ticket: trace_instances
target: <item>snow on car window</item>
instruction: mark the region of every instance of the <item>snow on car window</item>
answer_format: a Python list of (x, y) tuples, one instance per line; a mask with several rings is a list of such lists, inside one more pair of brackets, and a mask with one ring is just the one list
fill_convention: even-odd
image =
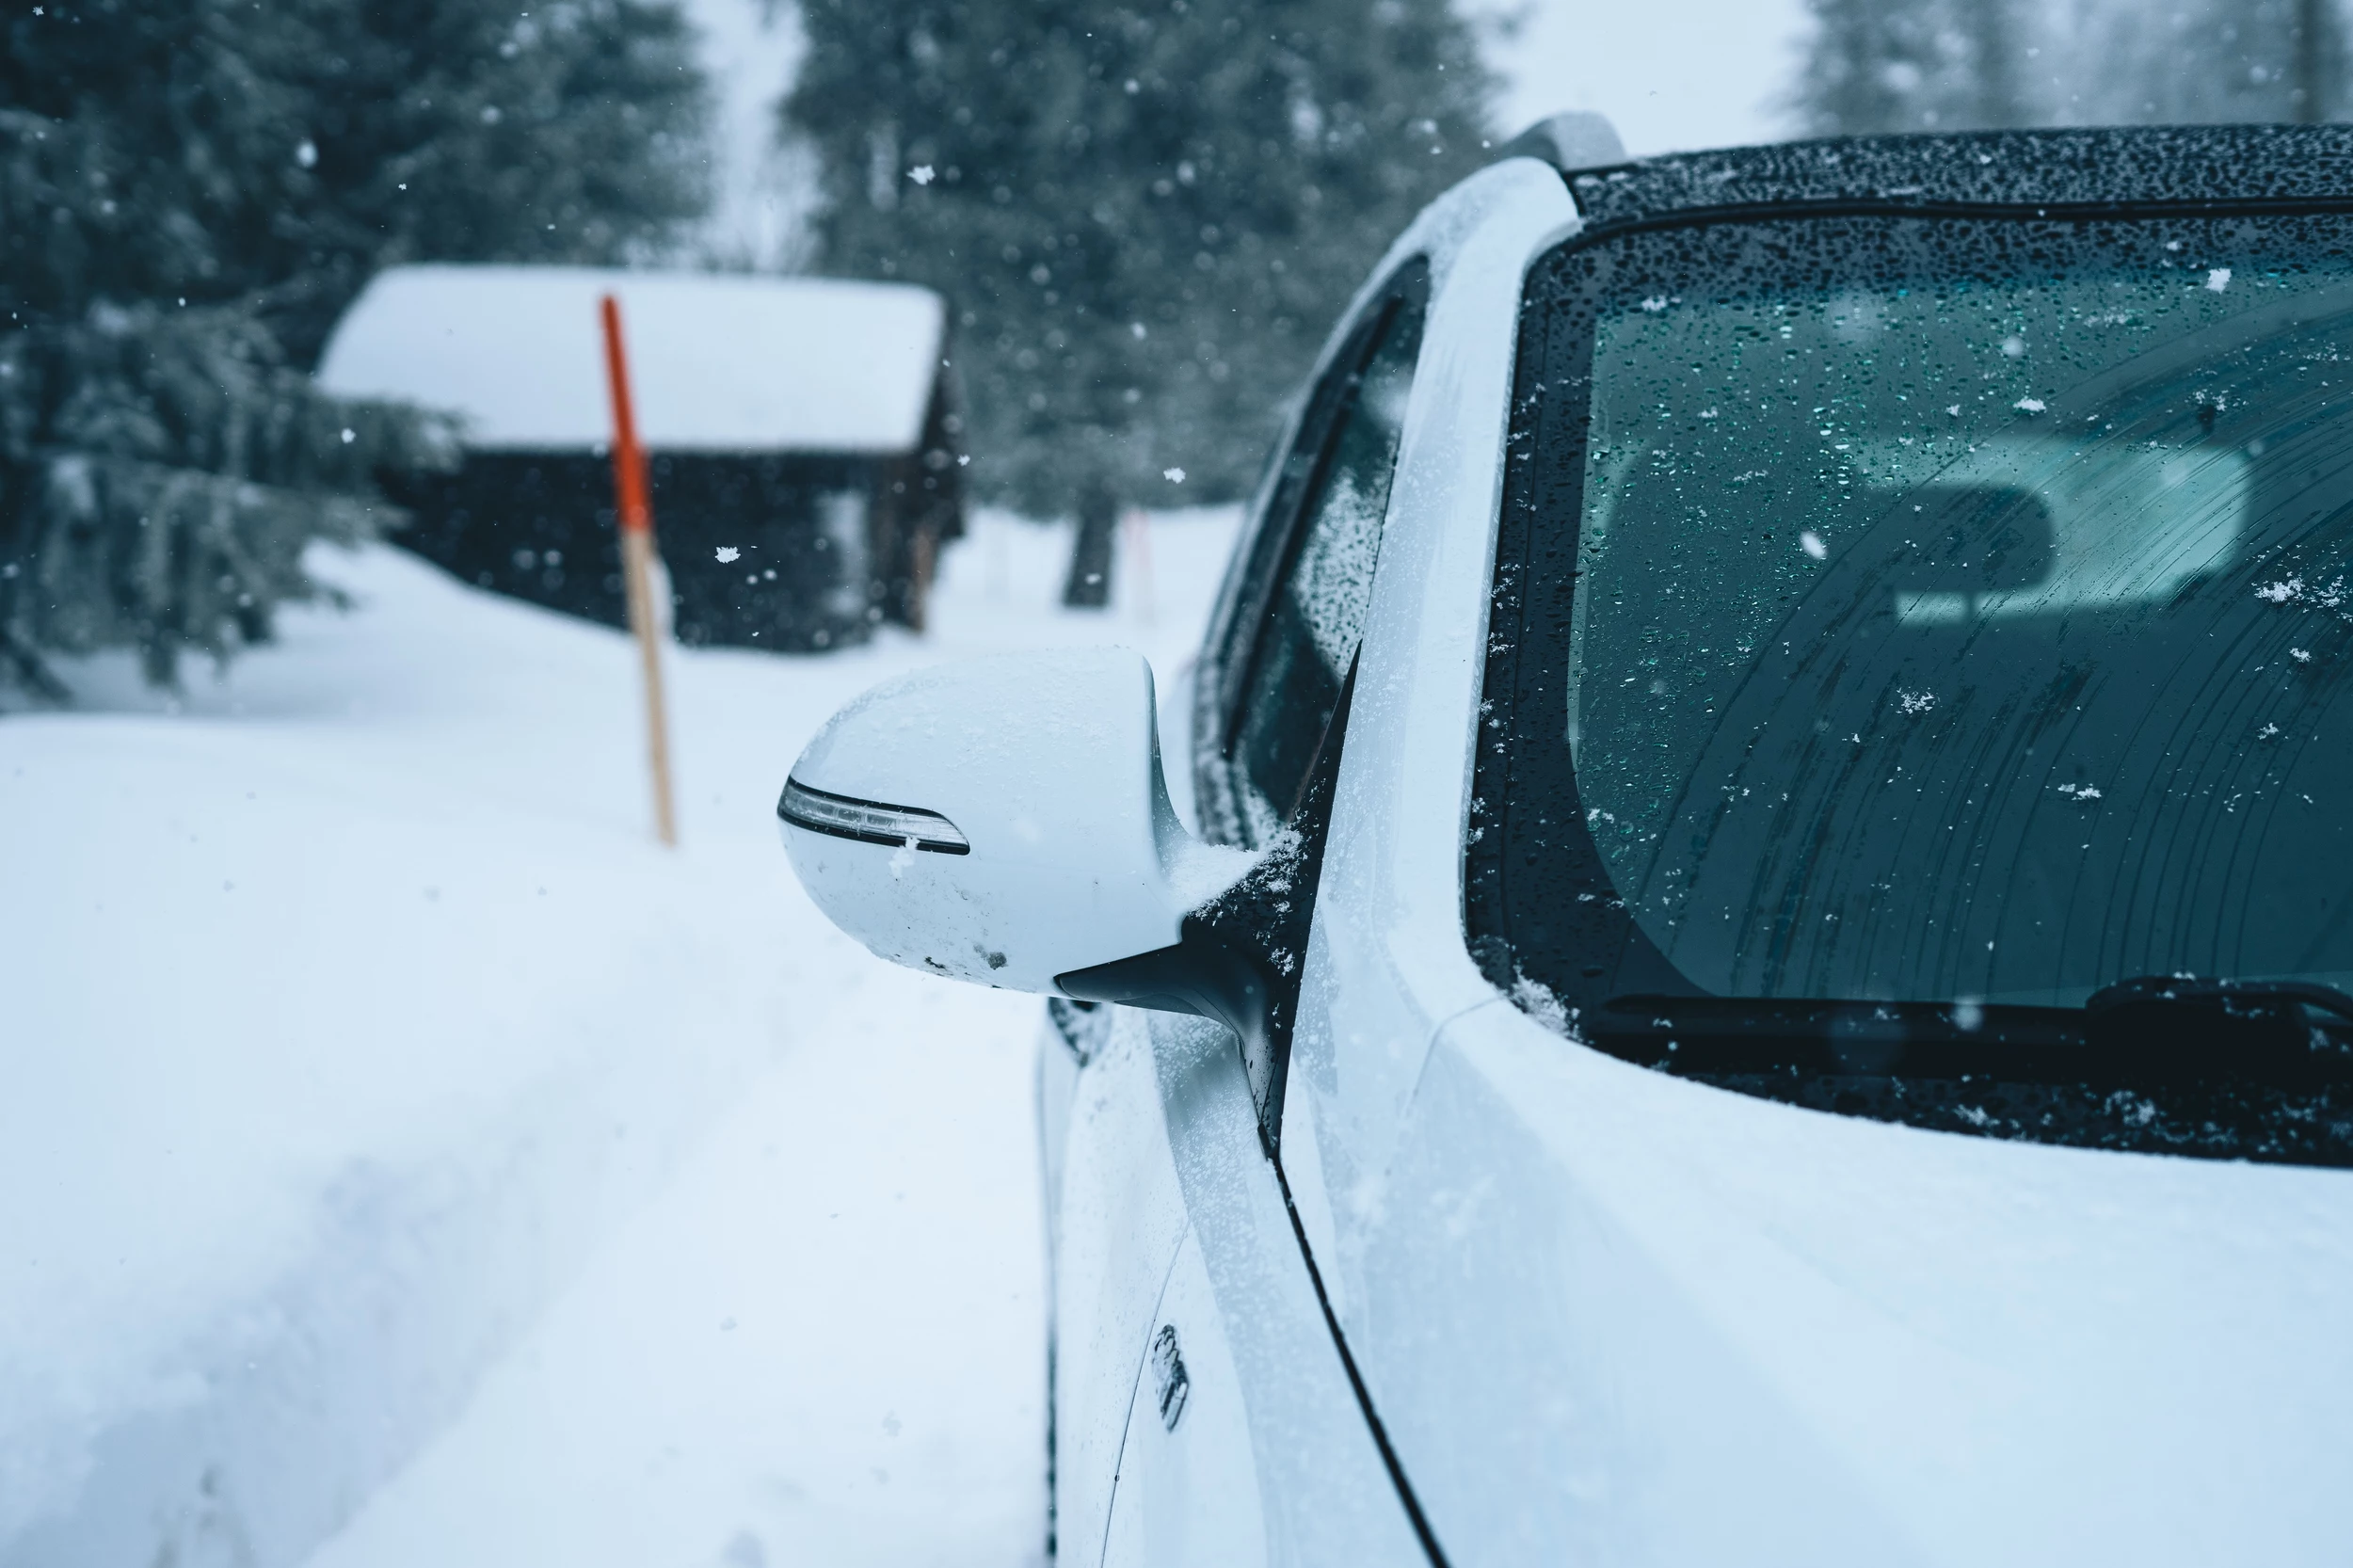
[(1336, 680), (1344, 677), (1360, 637), (1378, 551), (1387, 488), (1385, 471), (1366, 476), (1352, 470), (1335, 473), (1313, 531), (1303, 544), (1296, 569), (1286, 590), (1312, 641), (1321, 663)]
[(1421, 339), (1422, 307), (1409, 299), (1394, 306), (1360, 369), (1339, 384), (1339, 404), (1320, 453), (1312, 448), (1293, 456), (1318, 463), (1312, 488), (1304, 499), (1296, 543), (1254, 659), (1236, 744), (1246, 830), (1253, 844), (1265, 844), (1285, 827), (1300, 798), (1363, 632), (1411, 382)]
[(1715, 993), (2073, 1000), (2117, 976), (2154, 972), (2353, 976), (2353, 265), (2306, 220), (2071, 226), (1854, 219), (1721, 227), (1624, 240), (1585, 263), (1593, 359), (1565, 696), (1577, 787), (1591, 837), (1635, 920), (1688, 980)]

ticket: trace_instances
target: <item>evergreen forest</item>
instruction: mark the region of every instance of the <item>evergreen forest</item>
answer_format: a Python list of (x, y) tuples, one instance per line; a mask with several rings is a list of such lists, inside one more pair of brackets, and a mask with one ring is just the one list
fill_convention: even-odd
[(369, 537), (392, 520), (372, 487), (377, 472), (447, 460), (447, 433), (416, 410), (339, 406), (313, 391), (308, 375), (339, 312), (376, 268), (410, 260), (618, 263), (658, 253), (705, 204), (707, 103), (684, 20), (669, 0), (557, 0), (527, 9), (490, 0), (66, 0), (8, 8), (0, 73), (0, 680), (61, 698), (54, 655), (133, 648), (157, 682), (169, 682), (186, 653), (222, 658), (268, 635), (275, 607), (319, 592), (301, 568), (310, 540)]
[[(333, 321), (375, 270), (415, 260), (623, 264), (674, 259), (710, 199), (712, 99), (677, 0), (67, 0), (9, 8), (0, 56), (0, 683), (62, 698), (56, 656), (128, 648), (166, 684), (189, 654), (219, 660), (268, 636), (277, 606), (321, 593), (301, 568), (312, 540), (369, 538), (398, 523), (374, 476), (454, 460), (450, 433), (424, 411), (330, 401), (309, 379)], [(1247, 492), (1320, 344), (1390, 239), (1426, 200), (1481, 163), (1502, 133), (1478, 25), (1450, 0), (797, 0), (806, 56), (777, 108), (776, 136), (810, 154), (819, 269), (931, 285), (948, 297), (975, 494), (1035, 517), (1079, 519), (1066, 600), (1105, 603), (1121, 507), (1231, 502)], [(1815, 24), (1786, 105), (1794, 131), (1831, 134), (2126, 122), (2330, 120), (2353, 115), (2353, 47), (2338, 0), (1808, 0)]]
[(1493, 85), (1471, 25), (1445, 0), (1159, 0), (1147, 5), (1080, 0), (805, 0), (800, 12), (810, 48), (785, 110), (788, 130), (815, 147), (824, 185), (818, 246), (826, 271), (926, 282), (951, 300), (978, 491), (1034, 516), (1080, 519), (1065, 600), (1101, 604), (1109, 594), (1113, 520), (1121, 504), (1229, 502), (1245, 492), (1320, 343), (1375, 261), (1419, 207), (1486, 157)]
[(1801, 128), (1819, 135), (2130, 123), (2325, 122), (2353, 115), (2345, 19), (2338, 0), (2084, 0), (2064, 7), (2033, 0), (1809, 0), (1816, 26), (1791, 103)]

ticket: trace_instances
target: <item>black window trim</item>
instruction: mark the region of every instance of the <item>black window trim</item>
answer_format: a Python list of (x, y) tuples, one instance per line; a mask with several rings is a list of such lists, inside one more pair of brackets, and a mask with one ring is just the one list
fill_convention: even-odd
[(1417, 252), (1394, 264), (1373, 290), (1311, 385), (1304, 411), (1274, 456), (1256, 521), (1240, 546), (1233, 587), (1209, 633), (1196, 678), (1203, 682), (1196, 704), (1193, 752), (1196, 800), (1205, 835), (1220, 841), (1241, 841), (1243, 830), (1233, 748), (1241, 720), (1241, 701), (1273, 611), (1276, 586), (1287, 578), (1302, 542), (1305, 498), (1314, 495), (1336, 455), (1336, 436), (1352, 389), (1400, 309), (1427, 306), (1433, 282), (1430, 257)]

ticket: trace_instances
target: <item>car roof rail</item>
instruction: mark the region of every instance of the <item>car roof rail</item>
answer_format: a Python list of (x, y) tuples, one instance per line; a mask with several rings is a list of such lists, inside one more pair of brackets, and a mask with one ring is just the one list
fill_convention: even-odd
[(1524, 156), (1536, 158), (1553, 166), (1564, 175), (1622, 165), (1630, 162), (1613, 124), (1604, 114), (1589, 111), (1571, 111), (1553, 115), (1531, 125), (1495, 152), (1495, 160)]

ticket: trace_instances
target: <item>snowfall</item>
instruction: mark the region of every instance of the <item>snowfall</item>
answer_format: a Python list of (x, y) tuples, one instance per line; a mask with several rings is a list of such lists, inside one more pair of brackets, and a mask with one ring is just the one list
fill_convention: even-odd
[(798, 889), (776, 840), (773, 802), (798, 749), (836, 707), (889, 673), (983, 650), (1119, 642), (1146, 652), (1160, 680), (1164, 745), (1180, 757), (1190, 659), (1235, 526), (1230, 511), (1160, 513), (1129, 528), (1113, 609), (1065, 613), (1053, 603), (1068, 535), (986, 513), (944, 559), (932, 630), (824, 658), (675, 648), (667, 655), (682, 841), (653, 841), (633, 650), (621, 634), (465, 587), (389, 545), (314, 558), (351, 604), (286, 615), (278, 643), (157, 694), (115, 660), (73, 666), (74, 709), (0, 715), (0, 980), (12, 1027), (0, 1153), (0, 1563), (330, 1568), (1032, 1563), (1040, 1558), (1044, 1492), (1044, 1296), (1032, 1079), (1042, 1015), (1034, 999), (929, 980), (875, 961), (827, 924)]

